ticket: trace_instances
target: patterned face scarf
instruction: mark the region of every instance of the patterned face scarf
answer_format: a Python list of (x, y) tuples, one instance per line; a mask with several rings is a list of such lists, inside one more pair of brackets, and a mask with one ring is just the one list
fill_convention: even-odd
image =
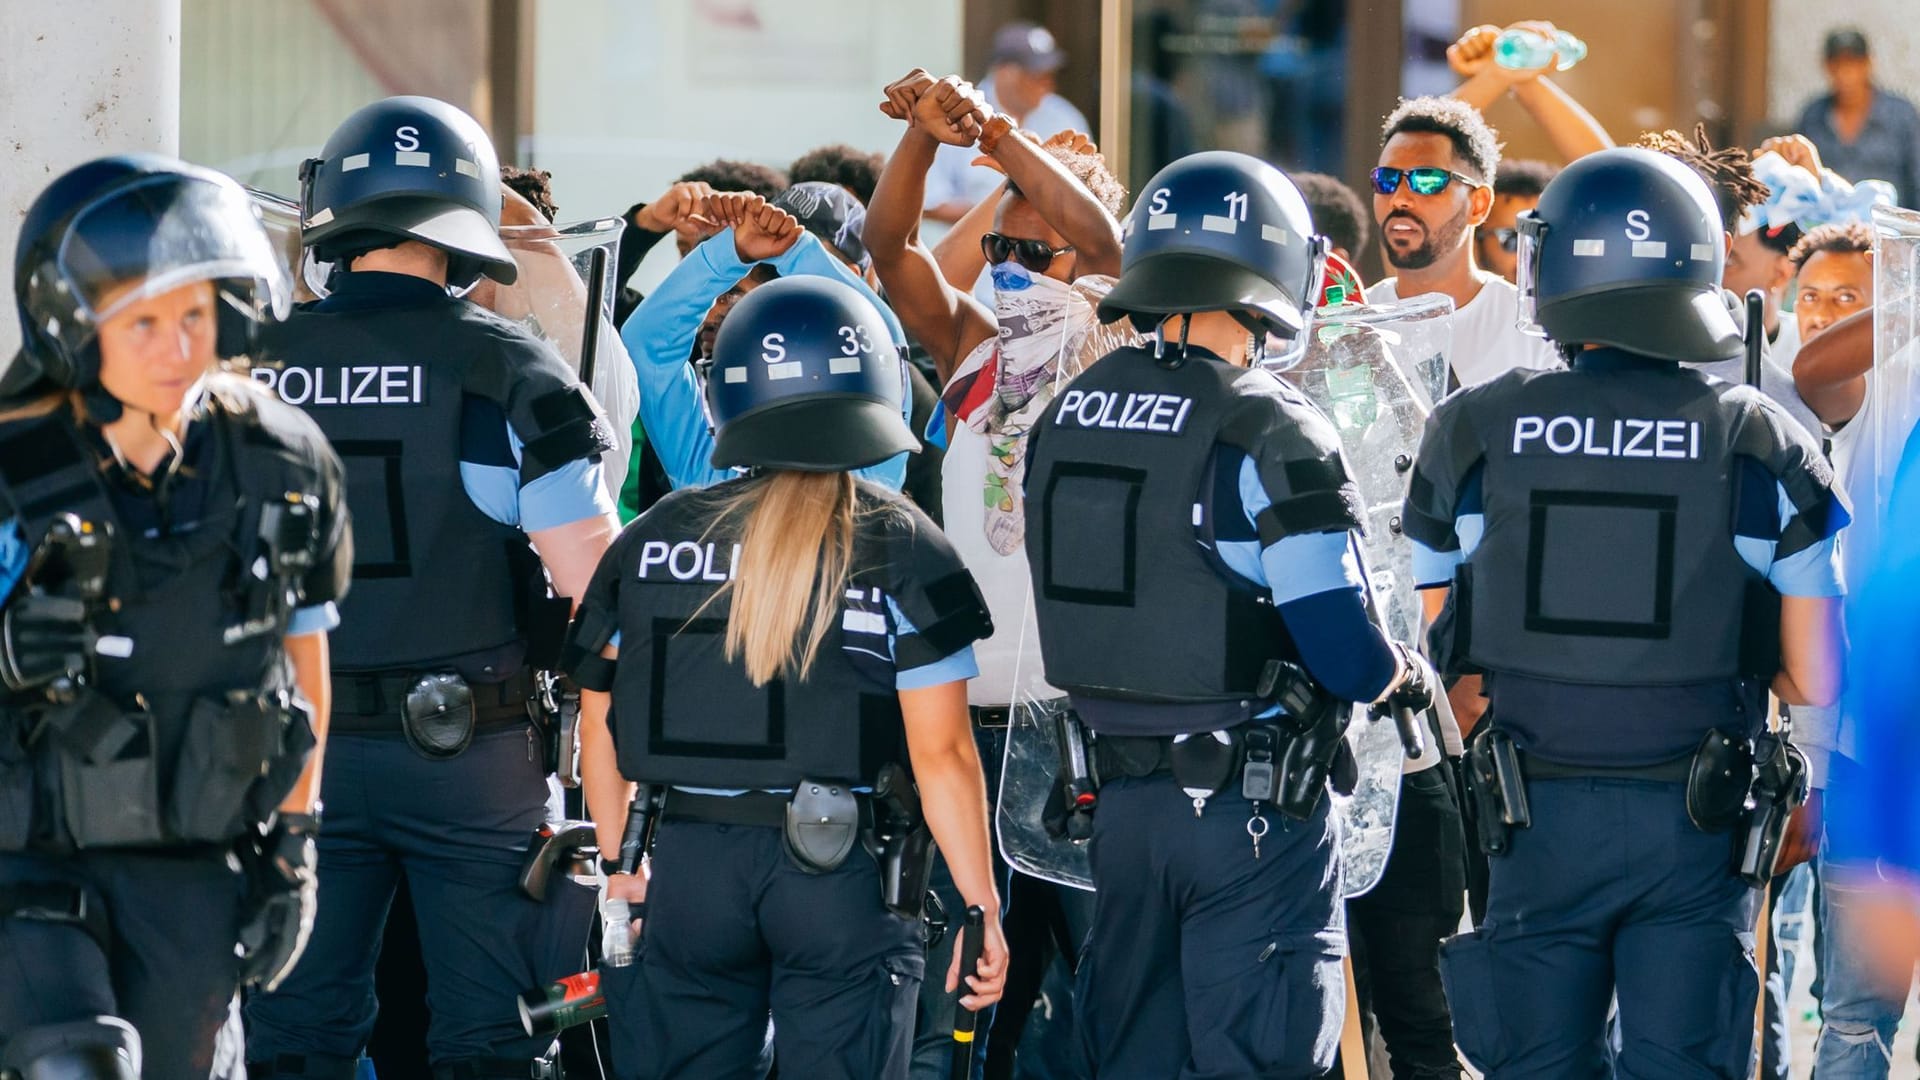
[(1091, 275), (1069, 284), (1032, 273), (1014, 262), (992, 266), (998, 336), (982, 343), (957, 369), (941, 398), (949, 423), (962, 423), (988, 439), (988, 461), (981, 491), (986, 507), (984, 530), (992, 549), (1005, 556), (1020, 548), (1025, 537), (1021, 482), (1028, 433), (1056, 392), (1099, 356), (1139, 338), (1125, 321), (1102, 327), (1094, 311), (1114, 279)]

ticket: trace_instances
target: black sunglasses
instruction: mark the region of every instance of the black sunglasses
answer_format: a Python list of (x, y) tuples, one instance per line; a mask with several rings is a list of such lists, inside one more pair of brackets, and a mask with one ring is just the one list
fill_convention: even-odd
[(1034, 273), (1043, 273), (1048, 269), (1055, 257), (1075, 251), (1071, 245), (1055, 248), (1038, 239), (1015, 239), (993, 232), (986, 232), (981, 239), (982, 251), (989, 265), (996, 265), (1012, 260)]
[(1446, 189), (1453, 180), (1457, 179), (1471, 188), (1483, 187), (1482, 183), (1464, 175), (1442, 167), (1419, 167), (1404, 169), (1383, 166), (1373, 169), (1370, 174), (1374, 190), (1381, 195), (1392, 195), (1397, 191), (1404, 177), (1413, 193), (1425, 196), (1437, 195)]

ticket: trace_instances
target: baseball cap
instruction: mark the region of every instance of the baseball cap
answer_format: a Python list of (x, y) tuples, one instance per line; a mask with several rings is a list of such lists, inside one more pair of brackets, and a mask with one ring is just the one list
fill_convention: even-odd
[(1842, 56), (1868, 57), (1870, 53), (1867, 37), (1859, 30), (1852, 28), (1842, 28), (1833, 31), (1827, 35), (1824, 45), (1824, 57), (1829, 60)]
[(807, 231), (835, 249), (863, 271), (869, 266), (869, 256), (862, 239), (865, 209), (858, 199), (837, 184), (821, 181), (808, 181), (793, 185), (772, 200), (772, 204), (791, 213)]
[(1045, 73), (1056, 71), (1065, 64), (1067, 57), (1050, 31), (1031, 22), (1015, 21), (1001, 26), (994, 35), (990, 66), (1008, 63), (1015, 64), (1030, 72)]

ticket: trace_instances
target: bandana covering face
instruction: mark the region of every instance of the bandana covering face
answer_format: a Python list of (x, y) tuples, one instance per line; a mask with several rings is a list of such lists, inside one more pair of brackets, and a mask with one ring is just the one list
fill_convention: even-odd
[(1116, 348), (1143, 340), (1125, 319), (1102, 327), (1096, 319), (1096, 306), (1113, 285), (1111, 276), (1086, 276), (1069, 285), (1009, 262), (992, 266), (998, 336), (981, 343), (958, 367), (942, 395), (941, 434), (962, 424), (989, 440), (989, 459), (981, 493), (986, 505), (984, 531), (993, 550), (1005, 556), (1021, 548), (1025, 534), (1021, 484), (1027, 435), (1057, 391), (1095, 360)]

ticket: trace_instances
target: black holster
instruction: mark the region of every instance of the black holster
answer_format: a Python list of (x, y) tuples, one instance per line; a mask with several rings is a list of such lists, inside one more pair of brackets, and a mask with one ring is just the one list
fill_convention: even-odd
[(901, 765), (893, 762), (882, 768), (875, 782), (871, 802), (871, 824), (867, 839), (867, 846), (879, 866), (883, 904), (896, 915), (920, 920), (926, 910), (928, 883), (935, 846), (911, 777)]
[(1530, 827), (1530, 809), (1518, 750), (1509, 736), (1488, 724), (1468, 742), (1463, 764), (1465, 789), (1475, 808), (1477, 840), (1482, 851), (1489, 855), (1503, 854), (1509, 849), (1512, 829)]
[[(1355, 770), (1349, 756), (1344, 758), (1348, 768), (1337, 770), (1337, 766), (1350, 751), (1344, 737), (1353, 713), (1351, 705), (1327, 692), (1300, 666), (1286, 662), (1270, 662), (1262, 682), (1270, 682), (1274, 697), (1284, 707), (1285, 738), (1281, 739), (1271, 802), (1286, 816), (1303, 821), (1310, 819), (1331, 777), (1350, 794)], [(1243, 775), (1243, 793), (1252, 799), (1258, 774)], [(1344, 785), (1339, 780), (1336, 771), (1347, 774)]]
[(1707, 833), (1724, 832), (1737, 827), (1747, 816), (1750, 795), (1756, 783), (1754, 745), (1744, 738), (1714, 730), (1708, 732), (1690, 760), (1685, 795), (1687, 815), (1696, 828)]
[(422, 674), (406, 690), (401, 717), (401, 726), (409, 745), (424, 757), (437, 760), (455, 757), (467, 750), (474, 736), (477, 722), (472, 689), (462, 676), (452, 671)]
[(1752, 794), (1742, 830), (1735, 845), (1733, 871), (1748, 884), (1759, 888), (1771, 879), (1786, 827), (1794, 810), (1805, 803), (1810, 793), (1809, 764), (1804, 754), (1783, 734), (1768, 732), (1753, 740), (1753, 777)]

